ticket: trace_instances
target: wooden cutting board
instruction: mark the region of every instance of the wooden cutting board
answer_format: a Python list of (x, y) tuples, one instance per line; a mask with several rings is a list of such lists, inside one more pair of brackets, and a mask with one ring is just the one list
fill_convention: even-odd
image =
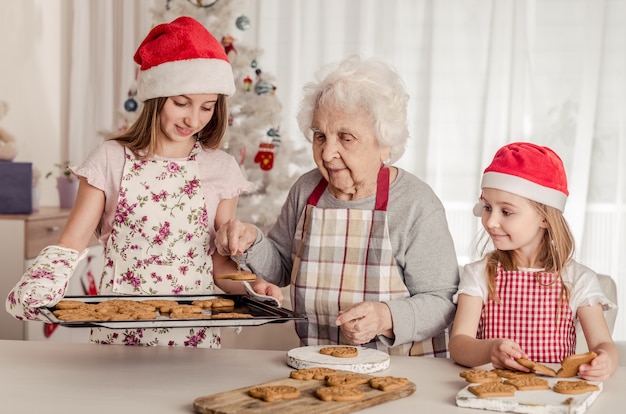
[(281, 379), (261, 384), (257, 386), (278, 385), (286, 385), (293, 386), (299, 389), (301, 393), (300, 397), (290, 400), (283, 400), (272, 402), (267, 402), (249, 396), (248, 392), (254, 385), (249, 386), (235, 390), (197, 398), (193, 404), (196, 412), (202, 414), (232, 414), (236, 413), (267, 414), (309, 414), (322, 412), (336, 414), (349, 413), (411, 395), (415, 392), (416, 386), (411, 382), (406, 386), (400, 389), (386, 392), (372, 388), (367, 384), (357, 386), (364, 391), (365, 395), (361, 400), (348, 402), (325, 402), (314, 396), (316, 389), (325, 385), (325, 381), (313, 380), (305, 381), (288, 378)]

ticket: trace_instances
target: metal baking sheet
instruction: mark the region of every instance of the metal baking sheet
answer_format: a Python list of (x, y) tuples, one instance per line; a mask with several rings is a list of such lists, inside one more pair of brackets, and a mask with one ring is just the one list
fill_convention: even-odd
[(293, 311), (259, 300), (243, 295), (225, 295), (186, 295), (164, 296), (65, 296), (64, 300), (78, 300), (88, 304), (95, 304), (110, 300), (131, 300), (136, 301), (160, 299), (173, 300), (181, 304), (189, 304), (193, 301), (217, 298), (228, 298), (235, 302), (234, 308), (229, 308), (225, 310), (216, 310), (204, 309), (203, 313), (209, 315), (213, 313), (227, 312), (246, 313), (251, 314), (253, 318), (213, 319), (173, 319), (166, 315), (161, 315), (157, 309), (157, 319), (139, 320), (91, 321), (61, 321), (53, 313), (54, 307), (40, 309), (41, 313), (52, 323), (67, 327), (99, 327), (115, 329), (194, 327), (256, 326), (271, 323), (282, 323), (292, 320), (305, 320), (305, 316), (297, 315)]

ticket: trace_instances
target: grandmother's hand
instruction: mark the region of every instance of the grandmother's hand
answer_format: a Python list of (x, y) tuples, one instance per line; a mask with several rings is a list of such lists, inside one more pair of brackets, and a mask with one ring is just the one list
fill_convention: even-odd
[(369, 342), (378, 335), (382, 335), (393, 338), (393, 324), (390, 310), (385, 303), (368, 301), (356, 304), (345, 311), (341, 311), (335, 322), (341, 329), (345, 337), (354, 345), (361, 345)]
[(257, 228), (251, 224), (245, 223), (235, 219), (231, 219), (220, 227), (217, 232), (215, 242), (218, 253), (224, 256), (234, 256), (242, 254), (253, 244), (257, 237)]

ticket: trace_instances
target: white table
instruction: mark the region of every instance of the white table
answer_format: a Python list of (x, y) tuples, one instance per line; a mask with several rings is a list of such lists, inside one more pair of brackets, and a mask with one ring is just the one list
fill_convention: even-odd
[[(100, 345), (81, 343), (60, 343), (0, 340), (0, 413), (105, 413), (109, 414), (130, 413), (193, 413), (193, 402), (196, 398), (287, 377), (292, 369), (286, 365), (286, 352), (227, 349), (220, 350), (160, 347), (131, 347), (119, 345)], [(417, 357), (392, 357), (390, 368), (373, 375), (390, 375), (406, 377), (416, 384), (416, 392), (410, 396), (359, 411), (365, 413), (468, 413), (479, 414), (487, 411), (456, 407), (455, 400), (456, 393), (467, 384), (458, 374), (463, 368), (448, 360)], [(604, 384), (604, 391), (588, 412), (592, 414), (604, 414), (619, 411), (626, 405), (626, 367), (620, 367), (617, 373)]]

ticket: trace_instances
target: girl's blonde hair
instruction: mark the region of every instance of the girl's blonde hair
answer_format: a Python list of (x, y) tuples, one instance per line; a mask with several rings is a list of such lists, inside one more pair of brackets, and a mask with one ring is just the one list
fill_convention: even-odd
[[(145, 101), (141, 112), (133, 124), (125, 130), (109, 139), (118, 141), (124, 146), (128, 148), (140, 159), (147, 159), (154, 155), (156, 146), (157, 138), (160, 127), (160, 113), (168, 97), (160, 97)], [(206, 149), (216, 149), (220, 147), (224, 138), (228, 123), (228, 115), (227, 98), (219, 93), (212, 118), (202, 130), (197, 133), (197, 139), (201, 146)]]
[[(548, 286), (562, 280), (562, 272), (569, 261), (573, 258), (575, 245), (573, 236), (561, 210), (530, 200), (531, 204), (545, 221), (546, 227), (540, 246), (541, 250), (539, 260), (546, 273), (552, 273), (554, 277)], [(500, 300), (495, 289), (495, 281), (499, 263), (504, 270), (516, 270), (520, 264), (516, 262), (516, 258), (512, 251), (493, 250), (487, 254), (486, 273), (489, 296), (498, 304)], [(560, 301), (569, 301), (569, 290), (565, 284), (561, 283)], [(488, 239), (482, 249), (484, 254), (488, 244)]]

